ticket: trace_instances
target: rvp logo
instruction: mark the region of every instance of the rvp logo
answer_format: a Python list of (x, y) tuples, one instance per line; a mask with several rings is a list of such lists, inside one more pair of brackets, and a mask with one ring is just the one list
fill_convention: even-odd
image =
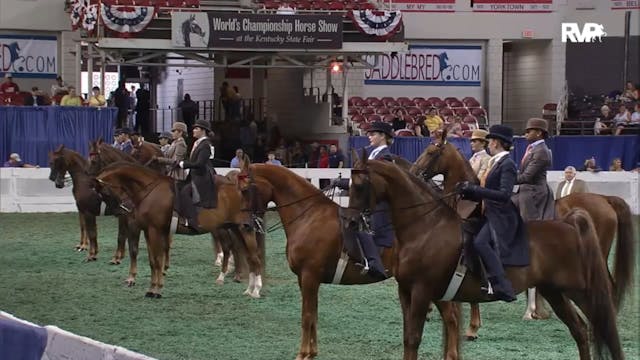
[(562, 34), (561, 32), (562, 42), (565, 43), (568, 41), (576, 43), (589, 43), (599, 41), (597, 42), (602, 42), (602, 37), (608, 35), (604, 30), (604, 26), (600, 24), (594, 23), (585, 23), (581, 32), (577, 23), (562, 23)]

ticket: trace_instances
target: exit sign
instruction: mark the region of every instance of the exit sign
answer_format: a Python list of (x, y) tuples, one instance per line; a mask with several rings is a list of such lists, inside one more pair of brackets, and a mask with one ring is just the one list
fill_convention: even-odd
[(522, 31), (522, 38), (534, 38), (534, 31), (530, 29), (527, 29)]

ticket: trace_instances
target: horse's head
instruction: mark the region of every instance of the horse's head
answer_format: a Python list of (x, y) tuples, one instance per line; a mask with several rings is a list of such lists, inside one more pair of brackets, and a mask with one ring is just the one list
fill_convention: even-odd
[(273, 190), (270, 184), (264, 181), (255, 178), (254, 174), (252, 173), (248, 156), (245, 154), (242, 163), (241, 171), (237, 176), (237, 188), (241, 195), (241, 210), (240, 218), (236, 221), (241, 224), (252, 224), (258, 232), (262, 232), (262, 219), (265, 213), (268, 202), (272, 200), (273, 196)]
[(69, 169), (67, 162), (64, 155), (64, 145), (61, 145), (55, 150), (48, 153), (50, 172), (49, 179), (55, 183), (56, 188), (64, 188), (65, 184), (65, 178), (66, 174)]
[(117, 178), (113, 176), (111, 171), (106, 171), (100, 174), (94, 179), (93, 186), (94, 190), (99, 194), (102, 199), (108, 206), (108, 208), (113, 209), (113, 215), (127, 215), (129, 212), (121, 206), (129, 197), (122, 186), (120, 184)]
[(455, 163), (452, 157), (456, 155), (457, 149), (453, 145), (447, 142), (446, 138), (447, 134), (446, 129), (437, 134), (432, 143), (427, 146), (422, 153), (410, 168), (411, 173), (426, 180), (430, 179), (436, 175), (441, 174), (446, 175), (452, 163)]
[(103, 167), (102, 160), (100, 154), (100, 146), (103, 142), (101, 137), (96, 140), (89, 142), (89, 165), (87, 170), (90, 175), (97, 175)]

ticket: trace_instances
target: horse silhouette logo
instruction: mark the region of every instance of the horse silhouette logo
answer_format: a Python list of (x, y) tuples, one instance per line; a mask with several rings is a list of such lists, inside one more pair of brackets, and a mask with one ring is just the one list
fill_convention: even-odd
[(562, 23), (562, 34), (561, 32), (562, 42), (589, 43), (598, 42), (602, 42), (602, 38), (607, 36), (607, 35), (602, 24), (592, 23), (585, 23), (581, 31), (577, 23)]
[[(449, 68), (452, 66), (448, 64), (449, 58), (447, 52), (443, 52), (438, 55), (439, 67), (439, 72), (440, 76), (444, 81), (445, 77), (444, 72)], [(449, 80), (451, 79), (451, 75), (447, 75), (445, 80)]]
[[(8, 44), (4, 44), (0, 43), (0, 59), (3, 57), (6, 59), (4, 61), (0, 60), (1, 66), (0, 71), (6, 71), (10, 70), (15, 72), (16, 71), (23, 71), (24, 69), (22, 66), (17, 69), (14, 68), (15, 61), (21, 58), (20, 52), (21, 50), (20, 46), (17, 42), (13, 42)], [(8, 63), (7, 60), (7, 56), (8, 54)]]
[(188, 19), (181, 24), (181, 28), (182, 38), (184, 42), (184, 47), (191, 47), (191, 34), (199, 35), (206, 47), (206, 44), (204, 38), (206, 34), (196, 20), (195, 14), (191, 14)]

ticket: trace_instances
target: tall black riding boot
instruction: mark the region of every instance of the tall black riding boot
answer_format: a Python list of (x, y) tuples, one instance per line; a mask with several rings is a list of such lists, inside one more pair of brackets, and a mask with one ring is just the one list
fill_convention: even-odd
[(371, 235), (365, 232), (358, 232), (356, 236), (361, 245), (367, 261), (369, 266), (368, 274), (372, 277), (378, 280), (383, 280), (388, 278), (380, 257), (379, 249), (375, 244)]

